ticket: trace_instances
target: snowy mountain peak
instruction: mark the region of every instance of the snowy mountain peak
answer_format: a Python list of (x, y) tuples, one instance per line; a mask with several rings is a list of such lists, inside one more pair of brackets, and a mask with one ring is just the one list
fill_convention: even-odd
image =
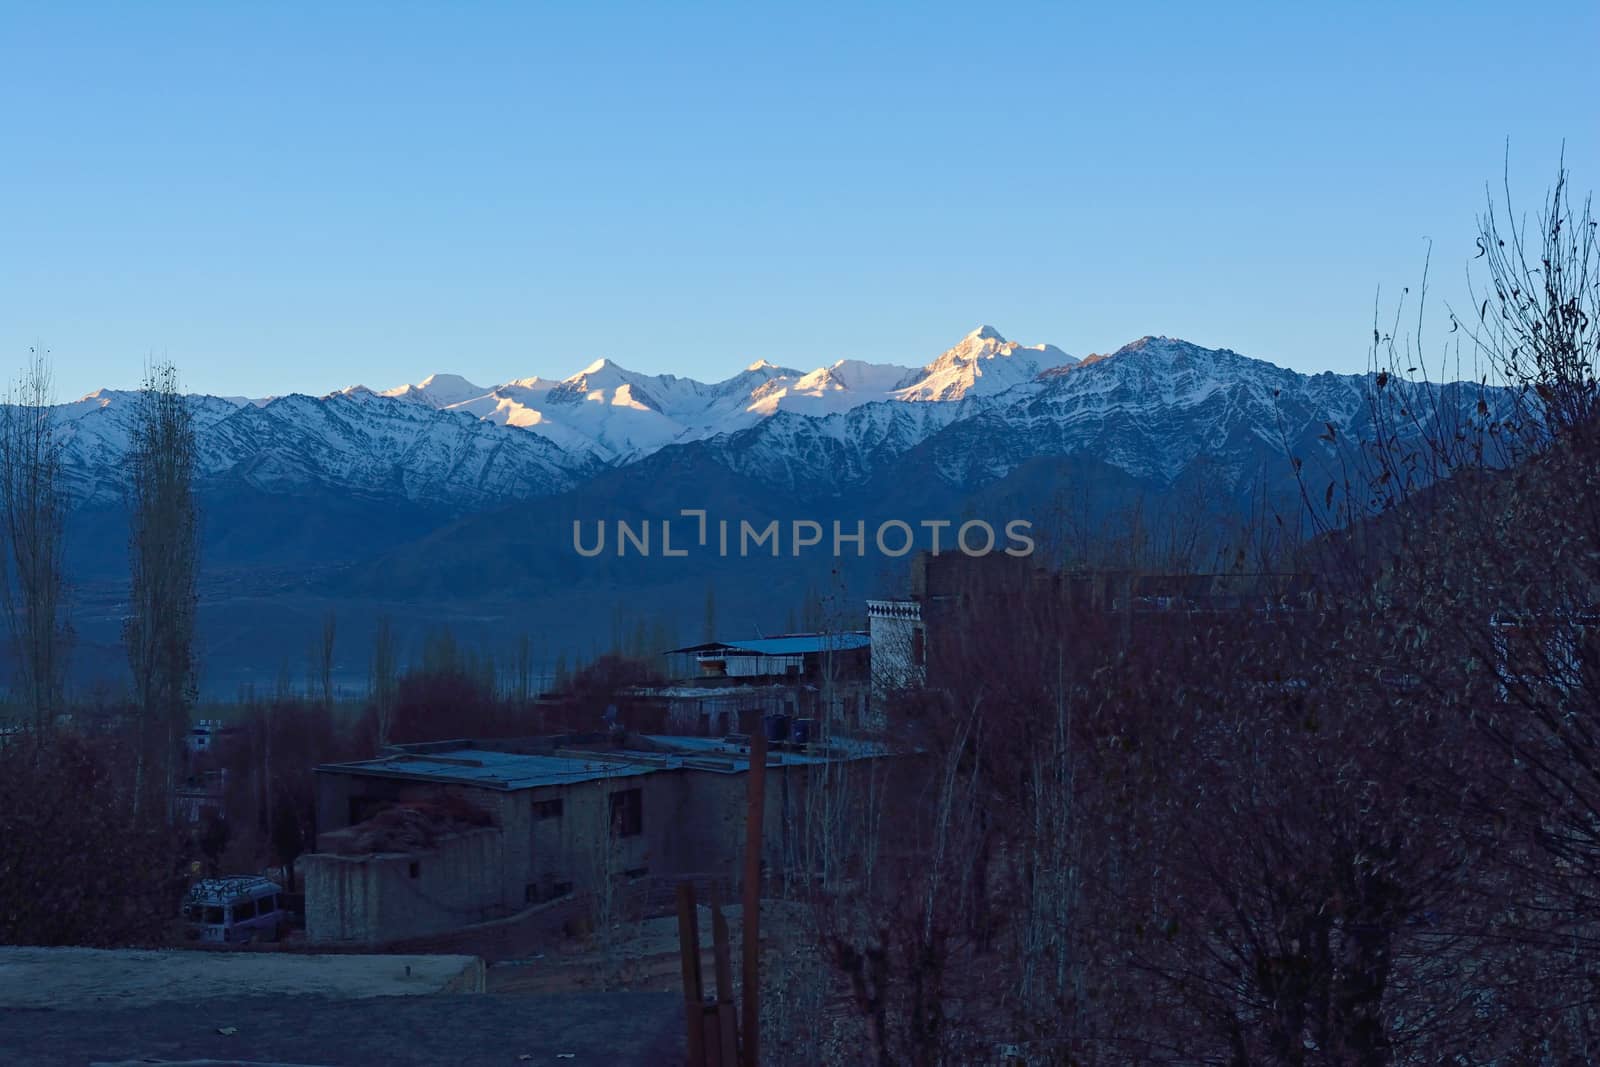
[(648, 385), (653, 387), (674, 379), (670, 376), (651, 376), (631, 371), (608, 358), (599, 358), (577, 373), (562, 380), (558, 388), (566, 393), (581, 392), (588, 393), (600, 390), (613, 390), (625, 385)]
[(780, 371), (764, 386), (753, 393), (746, 411), (763, 417), (785, 412), (814, 416), (823, 416), (845, 411), (871, 402), (890, 399), (893, 390), (903, 385), (916, 373), (912, 368), (891, 364), (877, 364), (855, 359), (841, 359), (802, 375), (791, 371)]
[(750, 364), (745, 369), (746, 372), (757, 372), (771, 370), (776, 372), (782, 369), (765, 359), (761, 358)]
[(1028, 347), (1007, 340), (992, 326), (985, 325), (969, 333), (957, 344), (925, 367), (916, 378), (895, 394), (896, 399), (911, 401), (955, 401), (969, 395), (988, 395), (1000, 392), (1034, 378), (1045, 371), (1072, 365), (1077, 361), (1056, 346), (1045, 344)]
[(446, 408), (485, 394), (488, 390), (469, 381), (462, 376), (446, 373), (434, 373), (417, 383), (405, 385), (378, 393), (379, 396), (418, 401), (436, 408)]
[(1207, 349), (1182, 339), (1173, 337), (1147, 335), (1124, 345), (1110, 355), (1114, 356), (1138, 354), (1152, 355), (1167, 358), (1192, 353), (1212, 353), (1230, 356), (1238, 355), (1227, 349)]
[(875, 364), (859, 360), (841, 359), (825, 368), (820, 368), (803, 377), (797, 385), (809, 384), (818, 388), (855, 389), (870, 391), (887, 391), (896, 387), (911, 372), (910, 368), (889, 364)]
[(475, 385), (460, 375), (445, 373), (435, 373), (430, 375), (417, 385), (418, 389), (441, 391), (450, 390), (481, 391), (481, 387)]
[(1102, 359), (1138, 367), (1143, 374), (1203, 373), (1216, 377), (1231, 377), (1255, 362), (1228, 349), (1210, 349), (1179, 338), (1160, 336), (1146, 336), (1125, 345)]

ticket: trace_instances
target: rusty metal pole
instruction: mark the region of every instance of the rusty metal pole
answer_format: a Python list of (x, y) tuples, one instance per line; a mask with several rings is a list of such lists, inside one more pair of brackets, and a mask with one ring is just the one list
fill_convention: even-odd
[(747, 837), (743, 893), (743, 1022), (744, 1052), (743, 1067), (759, 1067), (759, 1009), (760, 1005), (759, 932), (760, 883), (767, 747), (764, 721), (758, 723), (751, 737)]
[(693, 884), (683, 881), (677, 889), (678, 921), (686, 1019), (686, 1039), (689, 1064), (693, 1067), (703, 1067), (705, 1060), (704, 1017), (704, 1003), (698, 931), (698, 914)]
[(710, 891), (716, 986), (716, 1003), (706, 1016), (706, 1045), (709, 1061), (712, 1048), (717, 1048), (717, 1062), (723, 1067), (739, 1067), (736, 1003), (732, 978), (731, 949), (728, 923), (722, 909), (721, 895), (714, 882)]
[(732, 981), (731, 952), (728, 923), (722, 909), (721, 895), (713, 882), (710, 894), (714, 951), (714, 966), (717, 1001), (732, 1004), (736, 999)]

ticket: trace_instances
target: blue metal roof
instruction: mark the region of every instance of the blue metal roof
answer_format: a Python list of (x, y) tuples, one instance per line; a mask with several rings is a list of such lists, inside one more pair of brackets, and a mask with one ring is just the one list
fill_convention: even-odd
[(318, 770), (465, 783), (493, 789), (514, 790), (644, 774), (662, 768), (662, 764), (605, 759), (597, 755), (592, 759), (559, 755), (528, 754), (465, 748), (434, 754), (403, 754), (350, 763), (326, 765)]
[[(554, 755), (505, 752), (467, 747), (434, 753), (405, 753), (369, 760), (318, 766), (320, 773), (350, 774), (466, 784), (488, 789), (511, 791), (605, 779), (633, 777), (668, 770), (697, 769), (737, 773), (748, 771), (749, 752), (720, 739), (653, 734), (648, 740), (671, 751), (606, 750), (592, 754), (566, 750)], [(818, 764), (833, 759), (887, 754), (887, 749), (872, 743), (851, 742), (836, 746), (838, 754), (771, 751), (768, 765)], [(706, 764), (707, 758), (715, 758), (716, 766)]]
[(843, 651), (865, 648), (870, 644), (869, 635), (857, 632), (789, 635), (771, 638), (706, 643), (672, 650), (668, 653), (716, 654), (720, 652), (770, 656), (784, 656)]
[(772, 656), (793, 655), (857, 649), (867, 647), (871, 639), (865, 634), (849, 633), (804, 635), (745, 641), (729, 642), (730, 647), (739, 651)]

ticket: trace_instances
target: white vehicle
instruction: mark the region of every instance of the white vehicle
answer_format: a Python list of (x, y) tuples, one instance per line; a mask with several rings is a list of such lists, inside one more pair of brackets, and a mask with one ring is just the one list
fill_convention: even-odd
[(247, 943), (257, 940), (276, 941), (288, 921), (287, 912), (283, 910), (280, 886), (266, 878), (257, 876), (234, 876), (200, 881), (191, 886), (183, 908), (189, 938), (212, 943)]

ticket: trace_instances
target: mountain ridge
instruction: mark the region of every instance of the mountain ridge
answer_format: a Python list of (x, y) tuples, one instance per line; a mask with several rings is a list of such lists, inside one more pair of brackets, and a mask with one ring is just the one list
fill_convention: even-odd
[[(1171, 481), (1202, 452), (1239, 451), (1250, 438), (1268, 449), (1290, 439), (1330, 423), (1347, 430), (1360, 418), (1371, 375), (1306, 375), (1230, 351), (1161, 336), (1144, 336), (1110, 353), (1079, 360), (1050, 344), (1023, 346), (984, 324), (920, 368), (840, 359), (805, 373), (759, 360), (720, 382), (635, 372), (604, 358), (563, 379), (525, 378), (483, 388), (456, 374), (436, 373), (417, 383), (380, 391), (357, 385), (319, 397), (299, 393), (260, 400), (194, 396), (202, 478), (287, 491), (311, 485), (470, 510), (504, 499), (527, 499), (569, 491), (602, 471), (643, 461), (667, 448), (703, 448), (728, 470), (793, 490), (824, 491), (865, 481), (929, 438), (966, 439), (952, 427), (977, 418), (999, 439), (978, 445), (996, 471), (1035, 456), (1089, 452), (1140, 477)], [(101, 390), (58, 408), (65, 431), (67, 483), (74, 497), (103, 503), (120, 495), (121, 457), (128, 447), (137, 393)], [(953, 478), (964, 462), (947, 447), (940, 459)]]
[[(694, 507), (717, 519), (832, 523), (1022, 518), (1081, 558), (1106, 542), (1187, 531), (1183, 544), (1205, 556), (1269, 510), (1291, 517), (1302, 507), (1296, 459), (1319, 491), (1342, 446), (1370, 438), (1372, 375), (1303, 374), (1233, 352), (1166, 337), (1144, 336), (1107, 355), (1076, 360), (1051, 346), (1020, 347), (991, 327), (975, 330), (922, 368), (834, 359), (807, 373), (757, 360), (721, 383), (637, 373), (601, 360), (564, 379), (524, 378), (489, 388), (439, 373), (412, 387), (257, 399), (197, 396), (203, 618), (214, 692), (260, 677), (265, 664), (304, 654), (306, 632), (329, 610), (363, 634), (379, 615), (395, 614), (418, 640), (429, 625), (451, 625), (491, 643), (526, 627), (548, 648), (592, 653), (620, 607), (693, 629), (709, 588), (734, 629), (781, 625), (770, 611), (823, 582), (874, 595), (893, 593), (895, 560), (877, 556), (618, 558), (580, 559), (572, 548), (573, 523), (658, 524)], [(100, 671), (126, 669), (118, 643), (126, 586), (125, 455), (139, 396), (105, 389), (59, 409), (66, 485), (78, 506), (68, 546), (86, 601), (75, 622)], [(1477, 397), (1417, 383), (1398, 383), (1465, 410)]]

